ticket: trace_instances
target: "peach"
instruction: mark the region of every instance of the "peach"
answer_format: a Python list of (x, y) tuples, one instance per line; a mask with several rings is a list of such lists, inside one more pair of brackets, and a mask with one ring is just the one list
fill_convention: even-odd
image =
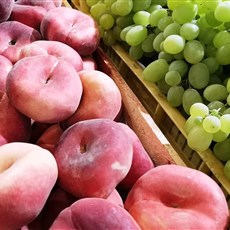
[(44, 0), (40, 1), (36, 0), (17, 0), (17, 4), (24, 5), (39, 6), (45, 8), (47, 11), (54, 8), (59, 7), (62, 5), (62, 0)]
[(38, 31), (40, 31), (40, 26), (41, 22), (47, 11), (46, 9), (40, 6), (25, 5), (21, 5), (16, 2), (13, 7), (11, 14), (9, 18), (10, 21), (16, 21), (20, 22), (37, 30)]
[(82, 94), (82, 84), (78, 74), (71, 64), (63, 60), (61, 60), (52, 55), (40, 55), (34, 56), (26, 57), (18, 61), (13, 67), (9, 73), (6, 83), (6, 91), (12, 105), (21, 112), (35, 121), (47, 123), (56, 123), (68, 118), (75, 112), (79, 105)]
[(0, 56), (0, 67), (1, 65), (0, 72), (0, 91), (4, 91), (5, 93), (6, 89), (6, 80), (7, 76), (13, 65), (7, 58), (1, 55)]
[(89, 69), (96, 70), (98, 69), (96, 60), (91, 56), (84, 56), (82, 57), (83, 65), (83, 69)]
[(84, 13), (78, 10), (72, 8), (62, 7), (58, 7), (53, 9), (49, 10), (41, 22), (40, 31), (44, 39), (49, 40), (54, 40), (62, 42), (70, 46), (76, 50), (81, 56), (86, 56), (92, 54), (96, 50), (99, 45), (100, 39), (99, 28), (95, 21), (91, 16)]
[(146, 151), (139, 138), (135, 132), (127, 125), (123, 123), (119, 123), (124, 130), (126, 133), (127, 131), (127, 137), (130, 138), (133, 143), (133, 156), (131, 168), (125, 178), (119, 183), (118, 187), (121, 191), (126, 192), (128, 192), (139, 178), (143, 175), (148, 171), (154, 167), (154, 164), (148, 153)]
[(1, 0), (0, 3), (0, 23), (8, 20), (10, 16), (15, 1), (13, 0)]
[(1, 145), (12, 142), (18, 141), (22, 142), (26, 142), (29, 140), (31, 133), (31, 119), (27, 117), (23, 114), (16, 110), (14, 106), (11, 105), (7, 96), (5, 92), (1, 91), (0, 92), (0, 112), (1, 110), (0, 117), (0, 145)]
[(41, 135), (36, 142), (37, 145), (44, 148), (48, 150), (52, 153), (54, 152), (54, 149), (56, 144), (59, 140), (59, 139), (63, 132), (63, 130), (57, 122), (46, 129)]
[(227, 229), (229, 221), (229, 212), (227, 202), (223, 192), (218, 185), (212, 178), (200, 171), (188, 167), (170, 164), (158, 166), (150, 170), (139, 178), (130, 191), (125, 201), (124, 205), (126, 209), (133, 217), (140, 226), (142, 230), (157, 229), (184, 229), (188, 230), (199, 229)]
[(60, 60), (64, 60), (72, 64), (76, 70), (77, 72), (83, 69), (83, 62), (81, 57), (74, 49), (67, 45), (61, 42), (55, 41), (39, 40), (27, 45), (22, 48), (19, 57), (20, 59), (26, 57), (30, 56), (43, 55), (52, 55), (60, 59)]
[(58, 165), (59, 173), (58, 184), (66, 191), (79, 198), (92, 196), (96, 197), (107, 198), (115, 188), (120, 181), (126, 176), (130, 168), (132, 160), (132, 145), (122, 128), (115, 121), (108, 119), (101, 119), (97, 118), (78, 122), (66, 129), (60, 138), (54, 150), (54, 155)]
[(124, 207), (124, 205), (123, 200), (120, 194), (117, 190), (118, 189), (114, 189), (111, 193), (106, 199), (107, 200), (113, 202), (121, 207), (125, 208)]
[(25, 45), (29, 44), (34, 41), (36, 40), (40, 40), (41, 39), (41, 35), (38, 31), (33, 28), (22, 23), (17, 21), (8, 21), (0, 23), (0, 54), (6, 57), (7, 58), (14, 64), (18, 61), (21, 48)]
[(58, 216), (52, 225), (51, 224), (50, 230), (70, 229), (83, 230), (95, 230), (95, 229), (99, 230), (110, 229), (125, 230), (129, 229), (134, 230), (141, 230), (139, 226), (128, 212), (123, 208), (113, 203), (101, 198), (83, 198), (73, 203), (69, 208), (64, 209)]
[(57, 165), (53, 155), (48, 151), (33, 144), (18, 142), (6, 144), (0, 147), (0, 222), (1, 230), (10, 229), (19, 229), (31, 222), (37, 217), (43, 208), (47, 200), (50, 193), (56, 182), (58, 174)]
[(108, 75), (101, 71), (97, 70), (83, 70), (78, 72), (83, 86), (83, 93), (81, 101), (79, 106), (75, 113), (65, 121), (65, 126), (69, 126), (79, 121), (90, 119), (101, 118), (106, 118), (114, 120), (119, 113), (121, 109), (122, 103), (121, 93), (120, 93), (119, 89), (115, 83)]

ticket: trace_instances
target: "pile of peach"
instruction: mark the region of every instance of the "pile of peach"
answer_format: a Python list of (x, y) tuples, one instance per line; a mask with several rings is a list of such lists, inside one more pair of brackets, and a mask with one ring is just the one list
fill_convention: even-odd
[(67, 230), (73, 229), (90, 230), (106, 230), (193, 229), (226, 229), (229, 221), (228, 207), (224, 194), (215, 181), (202, 172), (178, 165), (164, 165), (156, 166), (146, 151), (137, 135), (123, 120), (123, 108), (121, 92), (110, 76), (98, 69), (97, 62), (93, 55), (99, 46), (100, 40), (99, 27), (91, 17), (75, 9), (62, 6), (62, 0), (16, 0), (1, 0), (0, 5), (0, 199), (0, 230), (32, 230), (36, 229)]

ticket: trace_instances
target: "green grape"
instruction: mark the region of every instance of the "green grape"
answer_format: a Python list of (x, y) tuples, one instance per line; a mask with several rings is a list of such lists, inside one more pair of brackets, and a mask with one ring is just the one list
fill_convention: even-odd
[(226, 108), (225, 109), (222, 113), (222, 115), (226, 114), (230, 114), (230, 107)]
[(132, 11), (133, 7), (133, 1), (131, 0), (116, 0), (111, 6), (110, 11), (111, 9), (111, 11), (114, 15), (125, 16), (127, 15)]
[(198, 102), (193, 104), (192, 104), (190, 108), (190, 115), (194, 117), (195, 117), (199, 116), (203, 118), (204, 117), (208, 115), (209, 114), (209, 110), (208, 106), (203, 103)]
[(164, 31), (164, 30), (169, 24), (173, 23), (173, 20), (171, 16), (167, 16), (162, 18), (158, 21), (157, 27), (162, 31)]
[(225, 114), (221, 116), (220, 119), (221, 125), (221, 129), (223, 132), (230, 133), (230, 114)]
[(214, 11), (215, 18), (219, 21), (222, 22), (229, 22), (230, 20), (230, 1), (222, 1), (224, 2), (220, 2), (216, 7)]
[(132, 59), (137, 60), (138, 60), (142, 57), (144, 52), (143, 51), (141, 47), (141, 43), (140, 45), (134, 46), (130, 46), (129, 51), (129, 55)]
[(224, 141), (216, 143), (215, 144), (213, 148), (213, 152), (214, 154), (217, 158), (218, 159), (224, 162), (228, 162), (226, 161), (230, 160), (230, 138), (225, 139)]
[(219, 31), (218, 34), (217, 32), (213, 38), (213, 43), (214, 47), (218, 49), (219, 48), (224, 45), (229, 44), (230, 44), (230, 33), (226, 30), (222, 30), (224, 31)]
[(192, 23), (188, 22), (190, 23), (186, 23), (181, 26), (180, 30), (180, 34), (183, 38), (184, 37), (185, 40), (193, 40), (197, 38), (199, 34), (199, 28), (196, 24)]
[(208, 86), (204, 89), (203, 94), (204, 98), (208, 101), (210, 102), (213, 101), (225, 101), (228, 95), (228, 93), (227, 89), (224, 85), (220, 84), (213, 84)]
[(204, 49), (205, 49), (205, 56), (207, 57), (211, 57), (215, 58), (216, 57), (216, 53), (217, 49), (212, 45), (206, 45)]
[(177, 34), (173, 35), (170, 35), (166, 37), (163, 43), (163, 47), (165, 51), (171, 54), (177, 54), (184, 50), (185, 45), (185, 41), (183, 37), (179, 35), (175, 35)]
[(116, 25), (117, 25), (122, 28), (125, 28), (126, 27), (134, 24), (133, 19), (133, 15), (135, 14), (131, 13), (130, 14), (123, 16), (118, 16), (116, 19)]
[(164, 51), (160, 51), (158, 54), (158, 59), (164, 59), (169, 63), (174, 60), (174, 55), (168, 53)]
[(196, 4), (200, 2), (200, 3), (202, 6), (204, 10), (204, 12), (214, 11), (216, 7), (222, 0), (194, 0), (194, 4), (195, 2)]
[(176, 60), (180, 60), (184, 59), (183, 51), (179, 53), (174, 55), (174, 57)]
[(165, 38), (169, 36), (170, 35), (176, 34), (178, 35), (180, 34), (180, 30), (181, 26), (179, 23), (174, 22), (166, 26), (163, 32)]
[(175, 71), (168, 71), (165, 76), (165, 80), (168, 85), (173, 86), (179, 85), (181, 82), (181, 74), (180, 76), (179, 72)]
[[(193, 127), (197, 126), (202, 124), (202, 119), (203, 118), (199, 119), (199, 117), (191, 116), (189, 116), (186, 121), (184, 127), (184, 129), (187, 135), (188, 135), (188, 134)], [(198, 123), (197, 121), (198, 119), (201, 120), (201, 122)]]
[(205, 15), (200, 15), (199, 19), (196, 20), (196, 24), (198, 25), (200, 29), (208, 29), (212, 27), (207, 23)]
[(229, 65), (230, 63), (230, 44), (226, 44), (224, 45), (223, 45), (219, 48), (217, 49), (216, 54), (216, 58), (217, 62), (221, 65)]
[(176, 7), (172, 12), (172, 17), (174, 21), (180, 24), (184, 24), (185, 23), (190, 22), (196, 17), (198, 10), (198, 9), (197, 5), (190, 2), (188, 2), (183, 4), (182, 4)]
[(169, 66), (166, 60), (162, 59), (157, 59), (152, 62), (145, 67), (142, 73), (143, 75), (144, 80), (150, 81), (152, 82), (156, 82), (163, 78), (168, 71), (168, 66)]
[(210, 111), (215, 110), (219, 110), (217, 111), (222, 112), (226, 109), (225, 104), (221, 101), (212, 101), (207, 104), (207, 105)]
[(160, 19), (161, 19), (168, 16), (168, 12), (167, 9), (163, 8), (159, 9), (157, 9), (152, 12), (149, 17), (149, 23), (152, 27), (156, 27), (158, 24)]
[(105, 45), (109, 46), (113, 46), (116, 42), (116, 38), (112, 30), (106, 30), (103, 35), (102, 38), (103, 41)]
[(195, 64), (200, 62), (203, 59), (204, 55), (204, 48), (200, 41), (196, 40), (190, 40), (192, 41), (187, 41), (185, 44), (184, 50), (183, 51), (184, 57), (187, 62), (191, 64)]
[[(138, 0), (133, 0), (133, 7), (132, 11), (135, 12), (141, 11), (142, 10), (146, 10), (151, 4), (151, 0), (140, 0), (142, 1)], [(125, 0), (121, 0), (123, 1)]]
[(171, 10), (173, 10), (180, 5), (185, 4), (183, 3), (191, 2), (191, 0), (182, 0), (178, 1), (172, 0), (167, 0), (167, 7)]
[(219, 130), (219, 131), (213, 134), (213, 141), (217, 142), (221, 142), (227, 139), (229, 135), (229, 133), (226, 133), (221, 130)]
[(104, 0), (104, 3), (109, 9), (112, 5), (116, 0)]
[(133, 16), (133, 20), (135, 24), (140, 25), (146, 26), (149, 25), (149, 21), (150, 13), (146, 11), (140, 11), (136, 12)]
[(101, 2), (98, 2), (98, 3), (94, 5), (91, 7), (90, 8), (90, 14), (94, 19), (98, 21), (102, 14), (103, 15), (105, 13), (107, 13), (107, 8), (105, 4)]
[(159, 32), (161, 33), (157, 34), (153, 42), (153, 47), (155, 51), (160, 52), (161, 50), (161, 44), (164, 40), (164, 37), (163, 32)]
[(146, 52), (153, 52), (154, 50), (153, 46), (153, 42), (156, 36), (154, 33), (151, 33), (147, 35), (146, 39), (142, 42), (141, 46), (143, 51)]
[(219, 118), (213, 115), (210, 115), (206, 116), (203, 120), (202, 125), (204, 130), (209, 133), (215, 133), (219, 131), (221, 127), (221, 123)]
[(186, 61), (182, 60), (175, 60), (169, 64), (169, 71), (177, 71), (180, 75), (182, 78), (187, 75), (189, 68), (188, 63)]
[(230, 180), (230, 160), (229, 160), (225, 163), (224, 168), (224, 174), (226, 177), (226, 178)]
[(129, 30), (135, 26), (134, 24), (132, 25), (130, 25), (126, 27), (121, 30), (120, 37), (122, 41), (126, 41), (126, 35)]
[(197, 39), (200, 41), (201, 41), (206, 45), (213, 45), (213, 40), (217, 33), (218, 33), (216, 29), (212, 28), (200, 28), (199, 34)]
[(213, 134), (209, 133), (204, 130), (202, 126), (196, 126), (192, 128), (188, 134), (187, 139), (187, 143), (190, 148), (196, 151), (201, 152), (206, 151), (210, 146), (212, 142)]
[(114, 35), (117, 41), (122, 41), (120, 37), (120, 34), (122, 30), (122, 28), (117, 25), (114, 25), (114, 27), (112, 29)]
[(184, 88), (181, 86), (174, 86), (170, 87), (167, 93), (167, 100), (170, 105), (170, 106), (175, 107), (177, 107), (181, 105), (182, 103), (182, 99), (184, 92)]
[(198, 102), (203, 103), (203, 102), (202, 98), (200, 94), (197, 90), (192, 88), (189, 88), (185, 90), (182, 98), (182, 106), (184, 111), (189, 115), (190, 115), (190, 108), (193, 104)]
[(190, 68), (188, 72), (188, 77), (189, 83), (193, 88), (198, 89), (202, 89), (206, 87), (208, 85), (209, 81), (209, 70), (206, 64), (205, 64), (201, 62), (199, 63), (193, 64)]
[(147, 28), (145, 26), (139, 25), (135, 25), (135, 26), (128, 30), (128, 32), (127, 32), (125, 37), (127, 44), (131, 46), (135, 46), (141, 44), (146, 38), (148, 34)]
[(219, 67), (219, 65), (216, 59), (217, 58), (212, 57), (208, 57), (204, 59), (203, 58), (202, 63), (203, 63), (208, 67), (209, 73), (210, 74), (212, 74), (216, 72)]
[(104, 14), (100, 17), (99, 22), (99, 23), (103, 28), (103, 29), (107, 30), (111, 29), (114, 25), (115, 21), (112, 15), (107, 13), (105, 14)]
[(164, 7), (165, 6), (167, 6), (167, 0), (152, 0), (151, 3), (152, 4), (157, 4), (158, 6), (158, 4)]
[(158, 4), (152, 4), (145, 10), (148, 11), (150, 13), (151, 13), (155, 10), (163, 8), (162, 7), (162, 6)]
[(156, 83), (160, 91), (165, 95), (169, 92), (167, 91), (172, 87), (170, 86), (165, 82), (165, 78), (164, 77), (162, 78), (158, 81)]
[(92, 7), (92, 6), (97, 4), (100, 0), (86, 0), (86, 2), (87, 6)]
[(226, 83), (226, 87), (229, 94), (230, 92), (230, 78), (228, 78)]
[(211, 26), (212, 27), (216, 27), (221, 25), (223, 23), (219, 21), (218, 21), (215, 16), (214, 13), (214, 11), (209, 11), (205, 13), (205, 17), (207, 24)]

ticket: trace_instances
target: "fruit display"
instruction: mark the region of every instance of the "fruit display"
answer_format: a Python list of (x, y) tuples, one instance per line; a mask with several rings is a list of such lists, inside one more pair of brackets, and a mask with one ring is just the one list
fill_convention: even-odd
[[(118, 42), (133, 60), (137, 60), (142, 65), (143, 69), (142, 77), (144, 81), (156, 84), (164, 95), (165, 95), (170, 106), (178, 109), (187, 121), (189, 129), (186, 128), (186, 135), (188, 146), (195, 151), (202, 152), (210, 148), (214, 154), (225, 166), (224, 174), (230, 180), (229, 169), (230, 162), (228, 162), (230, 154), (229, 147), (226, 143), (229, 143), (229, 128), (230, 124), (229, 119), (229, 95), (230, 91), (229, 70), (229, 27), (230, 19), (229, 15), (230, 1), (220, 0), (184, 0), (180, 1), (166, 0), (148, 0), (138, 1), (132, 0), (128, 1), (110, 0), (112, 1), (87, 0), (86, 4), (88, 8), (88, 12), (100, 25), (101, 36), (104, 43), (108, 46), (112, 46)], [(196, 118), (190, 114), (190, 108), (195, 102), (207, 106), (205, 114), (199, 114), (199, 110), (196, 106), (192, 109), (197, 110)], [(107, 16), (107, 20), (103, 19)]]
[[(229, 225), (229, 210), (225, 195), (216, 181), (204, 173), (186, 166), (180, 158), (170, 153), (158, 137), (154, 121), (121, 76), (109, 58), (105, 55), (100, 47), (100, 36), (98, 24), (92, 17), (59, 0), (48, 1), (26, 0), (19, 0), (14, 2), (10, 13), (5, 10), (0, 25), (0, 75), (1, 85), (0, 118), (1, 122), (0, 135), (0, 228), (4, 230), (65, 229), (120, 229), (145, 230), (154, 228), (161, 229), (183, 228), (190, 229), (227, 229)], [(25, 17), (27, 11), (29, 16)]]

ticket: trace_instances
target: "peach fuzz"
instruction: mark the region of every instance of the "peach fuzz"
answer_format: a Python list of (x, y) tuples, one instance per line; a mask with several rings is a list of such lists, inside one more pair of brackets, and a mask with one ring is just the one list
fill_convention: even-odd
[(161, 165), (150, 170), (141, 177), (139, 178), (130, 191), (125, 201), (124, 205), (126, 209), (134, 218), (143, 230), (156, 229), (184, 229), (188, 230), (219, 229), (227, 229), (229, 221), (229, 212), (227, 203), (223, 192), (218, 185), (212, 178), (200, 171), (183, 166), (175, 165)]
[(52, 225), (51, 224), (50, 230), (70, 229), (81, 230), (93, 230), (97, 229), (98, 230), (111, 229), (128, 230), (126, 229), (135, 230), (141, 230), (141, 229), (129, 213), (123, 208), (114, 203), (101, 198), (83, 198), (73, 203), (70, 207), (63, 210), (58, 216)]
[(19, 56), (21, 48), (25, 45), (29, 44), (33, 41), (42, 39), (41, 35), (38, 31), (33, 28), (22, 23), (17, 21), (7, 21), (0, 23), (0, 54), (6, 57), (7, 58), (14, 64), (19, 60)]
[(91, 119), (101, 118), (105, 118), (109, 119), (114, 120), (121, 110), (122, 102), (121, 94), (119, 89), (113, 80), (108, 75), (101, 71), (97, 70), (83, 70), (78, 72), (80, 78), (83, 86), (83, 93), (81, 101), (78, 108), (75, 113), (64, 122), (67, 127), (79, 121)]
[(1, 110), (0, 117), (0, 146), (7, 143), (18, 141), (22, 142), (26, 142), (29, 140), (31, 133), (32, 128), (31, 123), (31, 119), (26, 116), (15, 109), (15, 107), (11, 105), (11, 104), (8, 97), (5, 92), (1, 91), (0, 92), (0, 112)]
[(61, 0), (44, 0), (40, 1), (36, 0), (17, 0), (17, 4), (23, 5), (38, 6), (42, 7), (48, 11), (54, 8), (59, 7), (61, 6), (63, 1)]
[(81, 56), (86, 56), (90, 55), (98, 48), (100, 40), (99, 28), (95, 20), (91, 16), (84, 13), (76, 9), (64, 7), (58, 7), (53, 9), (49, 10), (41, 22), (40, 31), (44, 39), (49, 40), (54, 40), (62, 42), (70, 46), (76, 50)]
[(10, 60), (5, 57), (1, 55), (0, 56), (0, 67), (1, 65), (0, 72), (0, 91), (1, 91), (5, 92), (6, 90), (6, 79), (9, 72), (13, 66), (13, 65), (10, 61)]
[(21, 49), (19, 57), (20, 59), (26, 57), (40, 55), (52, 55), (56, 57), (61, 60), (64, 60), (72, 64), (77, 72), (83, 69), (83, 62), (81, 57), (74, 49), (67, 45), (61, 42), (55, 41), (39, 40), (27, 45)]
[(19, 229), (31, 222), (37, 217), (43, 208), (47, 200), (52, 189), (56, 182), (58, 174), (57, 165), (53, 155), (48, 151), (33, 144), (18, 142), (11, 143), (0, 146), (0, 225), (2, 230), (15, 229)]
[(79, 198), (88, 197), (96, 197), (107, 198), (115, 188), (120, 181), (126, 176), (130, 168), (133, 154), (132, 151), (132, 144), (121, 127), (114, 121), (109, 119), (91, 119), (78, 122), (66, 129), (60, 138), (54, 150), (54, 156), (57, 162), (59, 172), (58, 183), (61, 188)]
[(80, 102), (82, 94), (82, 84), (78, 74), (71, 64), (63, 60), (61, 60), (52, 55), (40, 55), (34, 56), (26, 57), (18, 61), (13, 67), (9, 73), (6, 83), (6, 91), (12, 105), (18, 110), (35, 121), (47, 123), (56, 123), (68, 118), (76, 111)]
[(1, 0), (0, 3), (0, 23), (8, 20), (12, 11), (13, 6), (15, 1), (13, 0)]

